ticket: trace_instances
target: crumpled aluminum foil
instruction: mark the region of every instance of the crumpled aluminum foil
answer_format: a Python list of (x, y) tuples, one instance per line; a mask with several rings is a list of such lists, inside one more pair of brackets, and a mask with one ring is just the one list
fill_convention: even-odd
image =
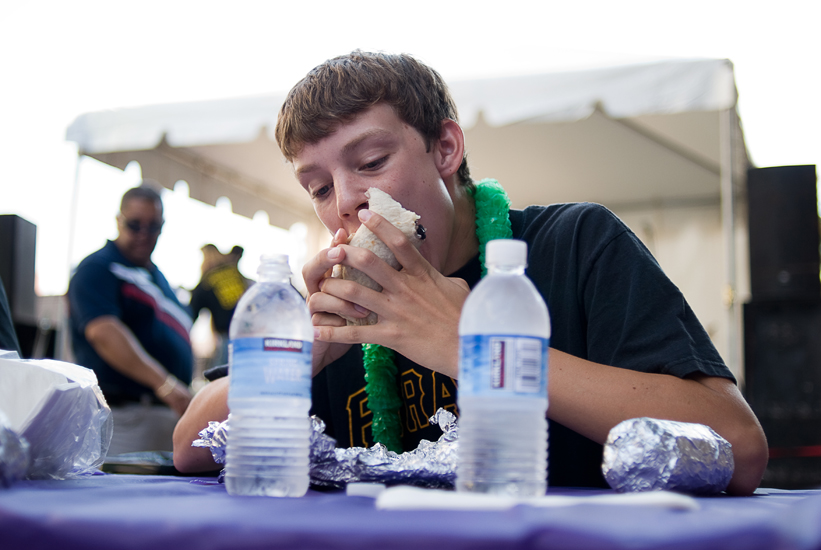
[[(434, 488), (453, 488), (455, 480), (458, 438), (458, 429), (455, 415), (440, 408), (428, 421), (443, 429), (443, 435), (435, 442), (423, 440), (415, 450), (399, 454), (388, 450), (384, 445), (378, 444), (371, 447), (336, 448), (336, 441), (324, 433), (325, 423), (316, 416), (311, 416), (310, 467), (311, 484), (318, 487), (343, 488), (349, 483), (360, 482), (383, 483), (387, 485), (404, 484)], [(230, 422), (230, 418), (223, 422), (210, 422), (208, 427), (199, 432), (200, 439), (193, 442), (193, 446), (210, 448), (215, 462), (223, 464)], [(219, 475), (222, 481), (225, 471)]]
[(29, 444), (25, 438), (13, 430), (5, 424), (4, 415), (0, 411), (0, 487), (9, 487), (13, 483), (24, 478), (29, 468), (31, 461)]
[(192, 447), (201, 447), (210, 448), (214, 461), (219, 464), (224, 464), (227, 441), (229, 416), (228, 420), (223, 422), (209, 421), (208, 427), (198, 432), (200, 438), (192, 442)]
[(665, 490), (701, 495), (721, 493), (727, 486), (734, 471), (734, 464), (731, 444), (706, 425), (655, 419), (643, 417), (623, 421), (610, 431), (604, 447), (602, 471), (609, 485), (618, 492), (635, 492)]

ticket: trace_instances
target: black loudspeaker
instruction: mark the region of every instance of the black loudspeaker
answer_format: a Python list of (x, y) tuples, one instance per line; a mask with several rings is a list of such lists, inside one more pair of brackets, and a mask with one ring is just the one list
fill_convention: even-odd
[(752, 301), (783, 300), (821, 300), (821, 282), (819, 278), (819, 227), (815, 165), (749, 169), (747, 178), (751, 290)]
[(36, 324), (35, 297), (35, 258), (36, 226), (30, 222), (16, 215), (0, 215), (0, 278), (3, 282), (6, 292), (13, 320), (17, 323)]
[(790, 489), (821, 487), (821, 302), (752, 302), (744, 305), (745, 361), (745, 386), (746, 399), (761, 423), (768, 440), (770, 461), (761, 486)]

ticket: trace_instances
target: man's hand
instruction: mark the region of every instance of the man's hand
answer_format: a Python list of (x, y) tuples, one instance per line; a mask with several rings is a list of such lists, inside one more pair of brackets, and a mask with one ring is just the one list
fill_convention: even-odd
[[(364, 272), (383, 287), (382, 292), (377, 292), (351, 281), (329, 278), (316, 279), (317, 291), (311, 295), (309, 306), (312, 312), (317, 340), (342, 344), (373, 343), (385, 345), (419, 364), (455, 378), (458, 374), (458, 325), (462, 306), (469, 292), (468, 284), (460, 279), (445, 277), (432, 266), (403, 234), (380, 215), (364, 210), (360, 212), (360, 220), (392, 250), (402, 267), (399, 272), (367, 250), (342, 244), (335, 247), (341, 251), (338, 257), (328, 259), (324, 265), (326, 270), (336, 263), (343, 263)], [(378, 324), (369, 326), (347, 326), (339, 315), (365, 317), (370, 310), (378, 314)], [(331, 251), (323, 251), (318, 257), (327, 256)], [(345, 242), (335, 237), (336, 242)]]
[[(85, 331), (86, 338), (103, 360), (120, 373), (135, 381), (156, 391), (165, 383), (169, 374), (157, 361), (146, 352), (129, 328), (117, 317), (108, 315), (96, 318), (87, 324)], [(162, 400), (179, 414), (183, 414), (191, 399), (191, 395), (187, 387), (178, 381), (174, 387)]]
[(191, 393), (188, 388), (172, 375), (168, 375), (162, 385), (154, 389), (156, 395), (160, 400), (166, 404), (180, 416), (185, 412), (192, 399)]

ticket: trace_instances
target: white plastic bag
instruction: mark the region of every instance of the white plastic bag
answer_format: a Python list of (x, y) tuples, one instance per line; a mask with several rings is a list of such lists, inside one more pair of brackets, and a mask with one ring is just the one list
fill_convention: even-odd
[(49, 360), (22, 360), (0, 352), (0, 408), (8, 417), (11, 429), (21, 435), (29, 444), (31, 461), (26, 477), (30, 479), (67, 479), (90, 475), (102, 465), (110, 444), (113, 426), (109, 409), (92, 370), (71, 363)]
[(0, 488), (8, 487), (15, 482), (24, 478), (28, 470), (30, 463), (30, 456), (28, 443), (25, 439), (10, 428), (10, 423), (4, 414), (0, 409)]

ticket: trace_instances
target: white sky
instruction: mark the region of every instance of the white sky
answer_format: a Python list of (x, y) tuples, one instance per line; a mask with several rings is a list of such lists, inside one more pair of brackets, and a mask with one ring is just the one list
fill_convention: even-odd
[[(286, 91), (310, 69), (327, 58), (356, 49), (410, 52), (440, 71), (447, 80), (540, 72), (556, 68), (584, 67), (611, 62), (677, 57), (730, 58), (735, 64), (740, 113), (751, 160), (758, 166), (821, 164), (821, 114), (816, 103), (821, 87), (818, 36), (821, 2), (810, 0), (763, 3), (729, 0), (658, 1), (650, 0), (543, 2), (508, 0), (504, 2), (421, 0), (411, 2), (315, 0), (308, 2), (130, 0), (0, 1), (0, 214), (17, 214), (37, 225), (36, 267), (40, 294), (62, 294), (67, 286), (69, 267), (116, 235), (114, 218), (123, 192), (139, 180), (138, 170), (122, 172), (87, 159), (79, 165), (78, 220), (73, 247), (69, 247), (71, 204), (77, 167), (76, 145), (65, 141), (65, 128), (81, 113), (112, 108)], [(252, 277), (259, 253), (272, 246), (298, 256), (299, 248), (290, 234), (168, 192), (165, 196), (167, 224), (154, 258), (173, 285), (192, 287), (199, 278), (200, 245), (212, 241), (225, 251), (237, 242), (247, 248), (242, 269)]]

